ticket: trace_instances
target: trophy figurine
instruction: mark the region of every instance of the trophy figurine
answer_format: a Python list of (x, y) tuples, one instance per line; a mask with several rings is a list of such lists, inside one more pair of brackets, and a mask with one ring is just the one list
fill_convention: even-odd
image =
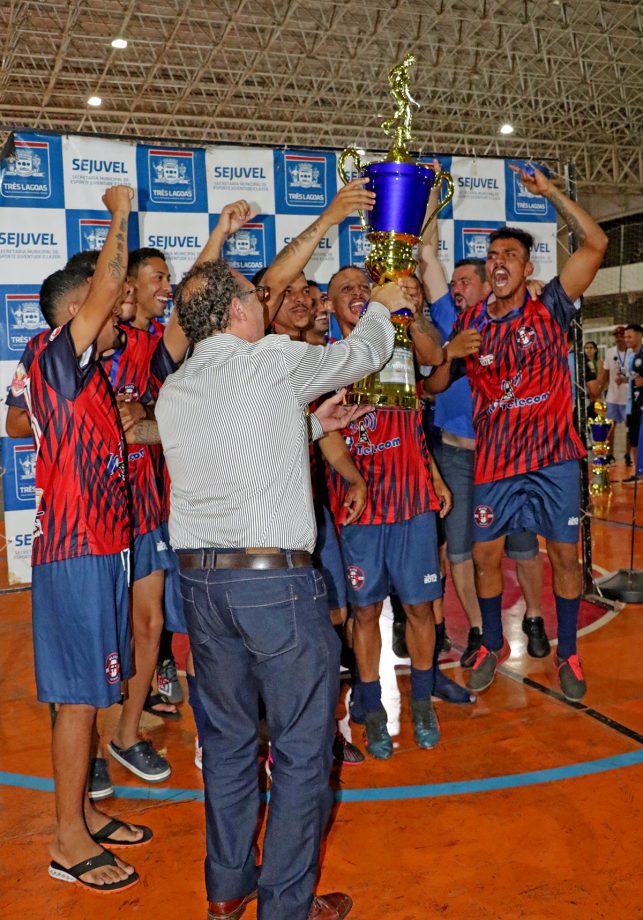
[(591, 435), (593, 456), (592, 465), (592, 481), (590, 487), (590, 493), (595, 496), (602, 495), (611, 491), (611, 487), (608, 473), (609, 469), (608, 457), (609, 453), (609, 435), (614, 423), (605, 417), (607, 407), (604, 402), (598, 401), (594, 403), (595, 417), (587, 419), (587, 427)]
[[(417, 162), (408, 150), (412, 139), (412, 111), (418, 104), (409, 93), (410, 69), (415, 62), (413, 54), (407, 54), (401, 63), (391, 69), (388, 75), (390, 92), (396, 106), (394, 114), (380, 125), (392, 141), (387, 156), (382, 162), (363, 163), (355, 147), (346, 148), (338, 157), (338, 170), (343, 183), (349, 183), (345, 162), (351, 158), (360, 175), (369, 179), (367, 189), (376, 193), (374, 209), (359, 214), (363, 230), (370, 244), (370, 251), (365, 260), (365, 266), (373, 282), (380, 284), (414, 274), (417, 264), (414, 251), (429, 223), (453, 196), (453, 179), (447, 172), (435, 172), (431, 166)], [(411, 318), (409, 311), (400, 311), (390, 318), (395, 326), (394, 355), (381, 371), (354, 384), (349, 397), (350, 401), (388, 407), (418, 408), (413, 356), (408, 335), (408, 328)], [(425, 221), (430, 190), (443, 181), (447, 182), (447, 194)]]

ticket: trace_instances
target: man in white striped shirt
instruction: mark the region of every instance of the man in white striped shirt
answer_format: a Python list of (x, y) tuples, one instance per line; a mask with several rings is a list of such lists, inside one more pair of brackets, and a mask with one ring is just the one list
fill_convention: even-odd
[[(196, 343), (194, 353), (163, 385), (155, 411), (171, 479), (170, 539), (181, 558), (181, 585), (200, 693), (208, 718), (203, 746), (207, 836), (206, 879), (210, 920), (238, 919), (258, 889), (258, 920), (341, 920), (352, 908), (350, 897), (339, 893), (313, 898), (321, 836), (330, 812), (332, 793), (328, 784), (338, 691), (339, 641), (331, 625), (323, 577), (312, 568), (310, 557), (316, 537), (310, 482), (308, 439), (322, 434), (318, 420), (305, 414), (308, 403), (332, 389), (351, 383), (380, 368), (392, 352), (393, 332), (388, 313), (409, 305), (405, 293), (396, 284), (374, 289), (368, 309), (350, 336), (329, 348), (291, 341), (287, 336), (264, 336), (264, 303), (270, 295), (221, 262), (208, 262), (190, 271), (176, 290), (175, 305), (184, 332)], [(261, 869), (255, 865), (254, 840), (259, 803), (257, 783), (258, 718), (257, 703), (259, 693), (265, 701), (274, 762), (271, 798)]]

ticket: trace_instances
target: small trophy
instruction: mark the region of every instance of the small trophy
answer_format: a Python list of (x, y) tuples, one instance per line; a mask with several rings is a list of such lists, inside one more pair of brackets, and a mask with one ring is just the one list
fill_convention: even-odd
[[(397, 109), (381, 126), (392, 142), (385, 161), (363, 164), (355, 147), (346, 148), (338, 157), (338, 170), (343, 183), (349, 183), (345, 162), (351, 158), (360, 175), (370, 180), (366, 188), (376, 193), (376, 201), (372, 210), (359, 215), (363, 229), (370, 244), (370, 252), (365, 260), (366, 269), (374, 282), (378, 284), (414, 274), (417, 264), (413, 250), (422, 237), (429, 223), (452, 198), (454, 189), (452, 177), (446, 172), (435, 172), (431, 166), (419, 163), (410, 154), (408, 148), (411, 141), (412, 106), (419, 106), (409, 92), (410, 68), (416, 62), (413, 54), (407, 54), (401, 63), (391, 69), (388, 75), (390, 91)], [(387, 407), (418, 408), (413, 356), (408, 336), (411, 314), (407, 311), (401, 311), (390, 318), (396, 327), (393, 356), (381, 371), (355, 383), (349, 395), (349, 401)], [(447, 185), (447, 194), (425, 222), (425, 217), (430, 190), (444, 180)]]
[(587, 419), (587, 427), (591, 435), (593, 456), (592, 465), (592, 481), (590, 485), (590, 493), (595, 496), (601, 495), (611, 491), (611, 487), (608, 473), (609, 469), (608, 457), (609, 453), (609, 435), (614, 423), (613, 421), (605, 417), (607, 407), (604, 402), (598, 401), (594, 403), (595, 417)]

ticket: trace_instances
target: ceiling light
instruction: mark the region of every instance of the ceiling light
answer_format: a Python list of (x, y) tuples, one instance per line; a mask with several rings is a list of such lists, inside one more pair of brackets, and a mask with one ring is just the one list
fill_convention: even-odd
[(123, 38), (117, 37), (112, 40), (111, 46), (116, 49), (123, 49), (127, 48), (128, 44), (127, 40)]
[(500, 133), (504, 135), (508, 135), (513, 133), (514, 129), (512, 125), (508, 123), (504, 123), (500, 128)]
[(102, 103), (102, 98), (96, 95), (88, 97), (87, 104), (93, 107), (99, 107)]
[(356, 151), (360, 156), (364, 156), (366, 153), (365, 149), (361, 148), (357, 148)]

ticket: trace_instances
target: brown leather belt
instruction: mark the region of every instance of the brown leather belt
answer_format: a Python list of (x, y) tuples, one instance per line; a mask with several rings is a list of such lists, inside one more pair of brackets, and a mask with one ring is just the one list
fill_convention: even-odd
[(201, 550), (178, 550), (180, 569), (232, 569), (240, 570), (245, 569), (260, 570), (283, 569), (294, 567), (312, 567), (312, 559), (310, 553), (303, 551), (287, 551), (269, 548), (264, 549), (254, 548), (239, 550), (209, 548)]

